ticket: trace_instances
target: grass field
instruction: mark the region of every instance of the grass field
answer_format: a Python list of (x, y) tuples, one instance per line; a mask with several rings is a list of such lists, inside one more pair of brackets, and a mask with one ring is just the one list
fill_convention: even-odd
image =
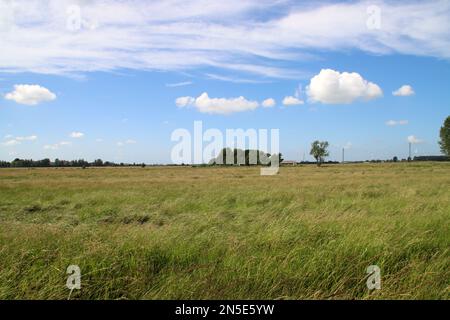
[[(72, 264), (79, 265), (82, 272), (82, 288), (71, 293), (71, 299), (322, 299), (450, 299), (450, 163), (395, 163), (389, 164), (374, 164), (282, 167), (278, 176), (259, 176), (259, 168), (206, 168), (172, 167), (73, 169), (0, 169), (0, 299), (68, 299), (70, 291), (66, 287), (66, 267)], [(366, 267), (377, 264), (381, 269), (382, 289), (369, 292), (366, 286)]]

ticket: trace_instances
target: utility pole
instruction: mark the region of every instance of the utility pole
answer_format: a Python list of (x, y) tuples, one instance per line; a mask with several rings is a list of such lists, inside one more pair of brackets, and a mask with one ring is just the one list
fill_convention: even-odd
[(412, 160), (411, 155), (411, 142), (409, 142), (409, 156), (408, 160), (411, 161)]
[(342, 148), (342, 163), (344, 163), (345, 159), (345, 148)]

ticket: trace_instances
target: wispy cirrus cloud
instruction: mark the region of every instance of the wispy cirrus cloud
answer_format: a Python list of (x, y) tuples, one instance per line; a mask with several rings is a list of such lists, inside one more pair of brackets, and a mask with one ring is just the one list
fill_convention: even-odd
[(13, 137), (13, 136), (9, 134), (5, 136), (4, 139), (9, 139), (1, 144), (4, 146), (8, 146), (6, 147), (14, 146), (18, 145), (25, 141), (34, 141), (38, 139), (39, 138), (35, 135), (25, 136), (21, 136)]
[(193, 82), (191, 81), (183, 81), (185, 82), (171, 83), (166, 84), (166, 87), (170, 87), (171, 88), (187, 86), (193, 84)]
[(132, 139), (128, 139), (124, 141), (121, 141), (117, 142), (117, 146), (120, 147), (122, 147), (126, 145), (137, 144), (137, 141), (136, 141)]
[[(354, 49), (377, 54), (390, 54), (397, 53), (450, 59), (450, 1), (405, 2), (375, 1), (380, 11), (381, 23), (378, 29), (369, 28), (367, 24), (369, 18), (367, 10), (372, 2), (361, 1), (300, 5), (287, 1), (243, 0), (232, 0), (224, 2), (204, 0), (141, 1), (83, 0), (15, 0), (2, 3), (0, 14), (4, 16), (0, 40), (0, 72), (27, 72), (66, 74), (127, 69), (175, 71), (207, 67), (271, 78), (297, 78), (305, 75), (304, 71), (291, 69), (283, 66), (283, 61), (304, 61), (324, 51), (336, 51)], [(46, 43), (45, 51), (41, 44)]]
[(44, 149), (47, 150), (57, 150), (61, 147), (63, 146), (67, 146), (71, 145), (71, 142), (66, 141), (62, 141), (54, 144), (50, 144), (44, 145)]

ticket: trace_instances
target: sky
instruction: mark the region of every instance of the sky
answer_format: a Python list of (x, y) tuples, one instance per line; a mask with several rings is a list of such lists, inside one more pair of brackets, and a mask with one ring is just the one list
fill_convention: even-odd
[(330, 160), (340, 160), (344, 147), (347, 160), (406, 158), (411, 142), (413, 155), (439, 155), (439, 129), (450, 110), (450, 1), (300, 1), (278, 0), (183, 1), (179, 0), (153, 1), (41, 1), (0, 0), (0, 160), (10, 161), (16, 158), (100, 159), (119, 162), (171, 163), (171, 151), (176, 143), (170, 139), (175, 129), (184, 128), (193, 132), (194, 121), (202, 121), (204, 129), (280, 129), (280, 150), (287, 160), (311, 160), (309, 150), (312, 140), (327, 140), (330, 144)]

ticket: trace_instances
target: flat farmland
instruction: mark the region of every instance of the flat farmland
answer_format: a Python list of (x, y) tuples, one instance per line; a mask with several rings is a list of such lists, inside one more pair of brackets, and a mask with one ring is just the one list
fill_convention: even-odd
[[(93, 168), (0, 169), (0, 299), (312, 299), (450, 299), (450, 163), (409, 163), (367, 164), (282, 167), (277, 176), (260, 176), (258, 167), (197, 167)], [(81, 270), (81, 289), (71, 291), (66, 286), (68, 265), (78, 265)], [(368, 291), (366, 268), (372, 265), (379, 266), (381, 273), (381, 289)]]

